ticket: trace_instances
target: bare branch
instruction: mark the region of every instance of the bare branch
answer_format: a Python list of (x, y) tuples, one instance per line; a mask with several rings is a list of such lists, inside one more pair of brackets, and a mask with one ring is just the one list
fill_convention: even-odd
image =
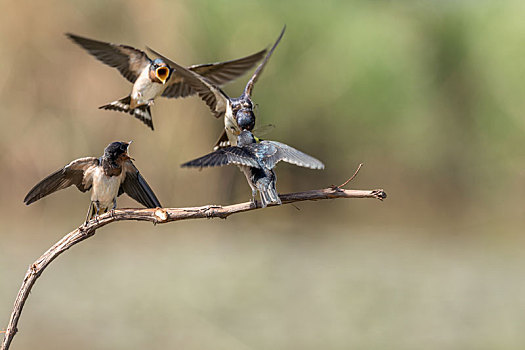
[[(132, 209), (118, 209), (100, 216), (92, 220), (69, 233), (51, 247), (29, 267), (15, 301), (13, 311), (4, 335), (0, 350), (8, 350), (13, 338), (17, 332), (17, 326), (24, 305), (35, 282), (49, 264), (62, 253), (76, 244), (94, 235), (96, 230), (113, 222), (126, 220), (147, 221), (158, 224), (190, 219), (211, 218), (220, 218), (224, 219), (233, 214), (262, 208), (257, 201), (224, 206), (209, 205), (200, 207), (178, 208)], [(382, 189), (372, 190), (346, 190), (341, 188), (354, 178), (361, 166), (349, 180), (339, 187), (334, 187), (279, 195), (283, 205), (301, 201), (343, 198), (373, 198), (383, 200), (387, 195)]]

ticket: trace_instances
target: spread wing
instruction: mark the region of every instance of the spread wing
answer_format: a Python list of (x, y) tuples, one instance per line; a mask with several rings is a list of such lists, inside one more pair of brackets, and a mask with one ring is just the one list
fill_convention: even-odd
[(229, 98), (220, 88), (209, 82), (203, 77), (188, 69), (181, 66), (174, 62), (169, 60), (150, 48), (146, 48), (152, 53), (162, 58), (170, 67), (174, 69), (171, 79), (178, 76), (184, 83), (180, 85), (180, 96), (188, 96), (188, 94), (192, 94), (190, 90), (195, 91), (199, 96), (208, 106), (215, 117), (219, 118), (224, 116), (229, 104)]
[(76, 159), (63, 168), (56, 171), (45, 178), (33, 187), (29, 192), (24, 199), (24, 203), (28, 205), (56, 191), (66, 188), (75, 184), (80, 191), (85, 192), (91, 188), (91, 183), (84, 183), (84, 174), (87, 169), (92, 166), (97, 166), (99, 163), (98, 158), (90, 157)]
[(248, 96), (251, 96), (252, 90), (254, 85), (257, 81), (269, 59), (273, 53), (273, 52), (279, 43), (284, 34), (286, 27), (287, 26), (284, 26), (279, 36), (274, 44), (270, 50), (267, 54), (263, 61), (257, 68), (250, 80), (247, 84), (245, 88), (244, 94)]
[(271, 169), (280, 161), (284, 161), (299, 166), (314, 169), (324, 169), (324, 164), (315, 158), (308, 155), (292, 147), (282, 143), (274, 141), (260, 141), (262, 142), (248, 145), (248, 147), (261, 158), (264, 165)]
[(120, 187), (118, 195), (125, 193), (146, 207), (151, 208), (162, 207), (162, 206), (151, 188), (131, 161), (126, 161), (123, 165), (123, 170), (125, 173), (125, 178)]
[[(228, 61), (208, 64), (194, 65), (186, 68), (205, 78), (213, 85), (220, 86), (232, 81), (242, 75), (248, 70), (252, 68), (267, 53), (265, 49), (254, 54), (239, 59)], [(185, 83), (183, 76), (173, 72), (162, 95), (169, 98), (188, 97), (197, 93), (192, 87)], [(163, 59), (170, 67), (174, 67), (174, 62), (150, 48), (146, 48), (153, 54)]]
[(133, 84), (145, 67), (150, 64), (150, 60), (144, 52), (130, 46), (113, 44), (86, 38), (69, 33), (65, 33), (69, 38), (89, 52), (92, 55), (99, 60), (107, 65), (118, 69), (123, 76)]
[(189, 66), (188, 69), (204, 77), (213, 84), (220, 86), (233, 80), (243, 75), (246, 71), (250, 69), (259, 61), (263, 58), (267, 51), (266, 48), (256, 53), (239, 59), (215, 63)]
[(259, 168), (261, 167), (252, 153), (241, 147), (225, 147), (217, 150), (204, 156), (182, 164), (181, 167), (200, 167), (198, 168), (207, 167), (220, 166), (232, 164), (238, 165), (242, 165)]

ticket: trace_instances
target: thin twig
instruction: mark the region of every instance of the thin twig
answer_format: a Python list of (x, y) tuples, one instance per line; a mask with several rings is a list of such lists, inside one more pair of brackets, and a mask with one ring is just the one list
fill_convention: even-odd
[(345, 186), (355, 178), (363, 165), (363, 163), (360, 163), (357, 168), (353, 175), (347, 180), (342, 184), (336, 187), (340, 188), (343, 188)]
[[(49, 264), (57, 257), (68, 249), (95, 234), (96, 230), (113, 222), (126, 220), (149, 221), (155, 224), (159, 224), (189, 219), (210, 218), (218, 217), (224, 219), (233, 214), (262, 208), (257, 201), (226, 206), (210, 205), (198, 207), (184, 208), (129, 209), (118, 209), (100, 216), (90, 221), (69, 233), (51, 247), (29, 267), (15, 301), (13, 310), (1, 344), (0, 350), (8, 350), (17, 330), (18, 322), (25, 303), (35, 282)], [(360, 165), (353, 177), (338, 188), (330, 188), (285, 194), (279, 196), (283, 204), (288, 204), (301, 201), (343, 198), (373, 198), (383, 200), (387, 195), (382, 189), (374, 190), (347, 190), (340, 188), (353, 179), (359, 170)]]

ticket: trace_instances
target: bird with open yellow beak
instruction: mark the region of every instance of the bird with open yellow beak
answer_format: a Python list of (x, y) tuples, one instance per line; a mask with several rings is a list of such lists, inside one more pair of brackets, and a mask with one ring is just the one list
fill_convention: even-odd
[(217, 118), (224, 117), (224, 130), (219, 139), (215, 145), (215, 149), (228, 146), (236, 146), (238, 136), (243, 130), (252, 131), (255, 126), (254, 104), (251, 99), (254, 86), (284, 34), (286, 26), (284, 27), (277, 39), (255, 71), (246, 86), (241, 96), (234, 98), (228, 96), (222, 89), (207, 78), (168, 59), (163, 57), (152, 49), (148, 47), (148, 51), (162, 58), (178, 74), (189, 87), (195, 91), (198, 95), (208, 106), (213, 115)]
[[(190, 87), (164, 57), (160, 57), (153, 60), (148, 57), (145, 52), (130, 46), (109, 43), (86, 38), (68, 33), (68, 37), (102, 62), (117, 69), (129, 81), (134, 84), (130, 95), (100, 107), (101, 109), (118, 111), (131, 114), (143, 122), (153, 130), (153, 123), (150, 108), (156, 98), (160, 96), (170, 98), (186, 97), (198, 93)], [(267, 50), (263, 50), (249, 56), (229, 61), (189, 66), (187, 69), (205, 78), (212, 83), (221, 86), (242, 75), (264, 57)]]

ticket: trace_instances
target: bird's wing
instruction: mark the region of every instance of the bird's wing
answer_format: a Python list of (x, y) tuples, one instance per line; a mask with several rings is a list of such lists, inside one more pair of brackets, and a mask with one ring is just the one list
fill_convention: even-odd
[(56, 171), (45, 178), (33, 187), (28, 193), (24, 199), (24, 203), (28, 205), (54, 192), (68, 187), (75, 184), (80, 191), (85, 192), (91, 188), (91, 182), (87, 183), (84, 183), (84, 174), (87, 169), (92, 166), (97, 166), (99, 163), (98, 158), (92, 157), (87, 157), (74, 160), (63, 168)]
[(132, 83), (134, 83), (140, 74), (149, 63), (150, 65), (150, 60), (144, 52), (130, 46), (108, 43), (82, 37), (69, 33), (65, 34), (76, 43), (82, 47), (99, 60), (104, 63), (119, 70), (124, 77)]
[[(221, 86), (232, 81), (242, 75), (248, 70), (252, 68), (266, 53), (266, 49), (249, 56), (234, 60), (222, 62), (189, 66), (187, 69), (192, 71), (207, 79), (208, 82), (217, 86)], [(198, 92), (187, 84), (186, 85), (183, 77), (174, 72), (170, 78), (164, 91), (162, 96), (170, 98), (187, 97), (195, 94)], [(173, 62), (152, 49), (148, 48), (151, 53), (163, 59), (171, 68)]]
[(146, 48), (152, 53), (162, 58), (173, 70), (170, 80), (179, 80), (179, 83), (175, 83), (167, 88), (164, 92), (162, 96), (175, 97), (182, 97), (197, 93), (202, 100), (206, 103), (215, 117), (220, 118), (225, 114), (229, 101), (228, 97), (220, 88), (209, 82), (204, 78), (190, 70), (183, 67), (159, 54), (151, 48)]
[(146, 207), (151, 208), (161, 207), (160, 203), (153, 191), (138, 170), (130, 160), (123, 163), (122, 171), (125, 172), (125, 177), (119, 189), (119, 196), (123, 193), (125, 193)]
[(269, 59), (273, 53), (273, 52), (279, 43), (284, 34), (286, 27), (287, 26), (284, 26), (279, 36), (274, 44), (267, 54), (263, 61), (261, 63), (257, 68), (253, 75), (247, 84), (244, 91), (244, 94), (248, 96), (252, 96), (251, 95), (254, 85), (257, 81)]
[(304, 153), (292, 147), (282, 143), (274, 141), (260, 141), (262, 142), (249, 145), (253, 150), (253, 152), (261, 157), (264, 165), (271, 169), (280, 161), (284, 161), (299, 166), (314, 169), (324, 169), (324, 164), (315, 158)]
[(207, 167), (220, 166), (232, 164), (238, 165), (242, 165), (259, 168), (261, 168), (253, 154), (241, 147), (225, 147), (227, 148), (222, 148), (199, 158), (190, 161), (181, 165), (181, 167), (200, 167), (198, 168)]
[(190, 66), (187, 68), (204, 77), (213, 84), (220, 86), (233, 80), (239, 77), (254, 66), (257, 62), (261, 60), (268, 50), (264, 49), (254, 54), (239, 59), (222, 62)]

